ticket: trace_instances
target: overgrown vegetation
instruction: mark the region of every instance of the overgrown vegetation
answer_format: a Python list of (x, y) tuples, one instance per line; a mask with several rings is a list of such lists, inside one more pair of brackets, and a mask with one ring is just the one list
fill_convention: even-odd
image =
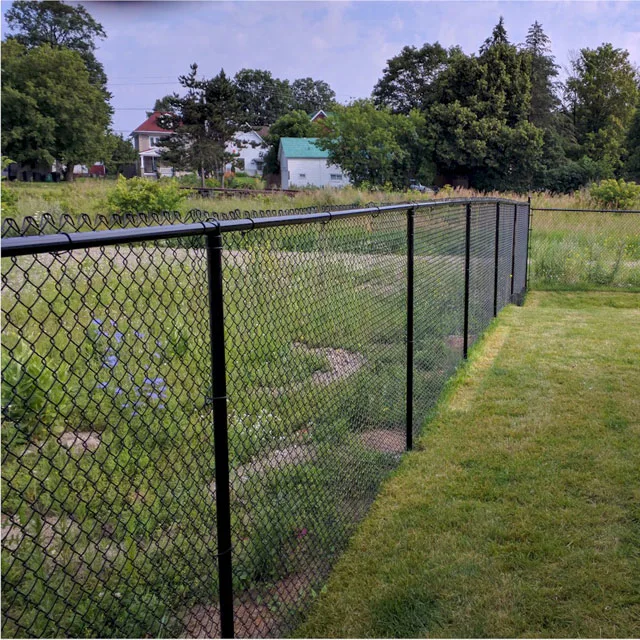
[(637, 520), (639, 472), (640, 376), (640, 305), (637, 294), (532, 293), (523, 309), (509, 308), (483, 343), (475, 351), (468, 367), (459, 377), (417, 446), (387, 485), (333, 573), (309, 620), (298, 630), (299, 637), (623, 637), (636, 635), (640, 541)]
[[(6, 527), (3, 582), (4, 634), (15, 635), (27, 626), (33, 635), (180, 635), (198, 608), (216, 605), (215, 486), (211, 423), (207, 282), (202, 243), (171, 243), (75, 252), (66, 257), (3, 261), (3, 522)], [(307, 227), (265, 230), (225, 237), (226, 322), (232, 480), (235, 589), (273, 599), (274, 582), (304, 574), (300, 593), (270, 604), (284, 626), (297, 619), (312, 590), (318, 588), (376, 493), (379, 483), (397, 463), (404, 439), (405, 295), (405, 214), (401, 212)], [(460, 357), (462, 263), (458, 209), (421, 222), (422, 247), (431, 257), (416, 263), (416, 277), (438, 295), (418, 300), (415, 312), (425, 319), (416, 333), (416, 415), (424, 415)], [(381, 434), (401, 442), (390, 449), (369, 443)], [(337, 369), (331, 358), (337, 353), (348, 362)], [(452, 226), (451, 234), (436, 235), (443, 224)]]

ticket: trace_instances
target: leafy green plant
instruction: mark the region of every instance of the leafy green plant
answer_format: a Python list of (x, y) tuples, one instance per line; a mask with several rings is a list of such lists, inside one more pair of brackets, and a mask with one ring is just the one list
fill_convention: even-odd
[(67, 413), (69, 399), (64, 390), (64, 385), (68, 382), (70, 374), (69, 364), (65, 362), (53, 364), (33, 351), (25, 341), (20, 340), (12, 350), (11, 357), (5, 352), (2, 357), (8, 364), (4, 367), (2, 377), (2, 404), (4, 417), (13, 423), (18, 432), (27, 440), (31, 438), (40, 431), (39, 427), (54, 425), (56, 420)]
[(3, 216), (14, 216), (17, 212), (18, 194), (12, 189), (4, 186), (0, 191), (1, 212)]
[(106, 201), (109, 211), (113, 213), (155, 213), (176, 210), (181, 202), (187, 197), (187, 192), (180, 189), (176, 182), (159, 180), (155, 181), (142, 178), (134, 178), (127, 180), (121, 177), (117, 180), (117, 186), (107, 197)]
[(631, 209), (639, 204), (640, 200), (640, 185), (631, 182), (627, 182), (623, 179), (610, 179), (601, 181), (598, 185), (593, 185), (590, 190), (590, 195), (593, 201), (599, 206), (610, 209)]

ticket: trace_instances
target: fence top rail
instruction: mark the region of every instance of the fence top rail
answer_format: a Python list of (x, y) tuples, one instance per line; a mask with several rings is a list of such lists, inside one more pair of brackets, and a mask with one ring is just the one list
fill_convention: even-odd
[(565, 212), (590, 213), (605, 213), (612, 214), (610, 213), (633, 214), (640, 214), (640, 210), (623, 210), (601, 209), (585, 209), (563, 208), (532, 207), (531, 206), (531, 211), (542, 211)]
[(376, 206), (329, 212), (307, 213), (259, 218), (247, 218), (232, 220), (212, 220), (194, 223), (157, 226), (68, 233), (64, 232), (49, 235), (29, 236), (2, 239), (0, 246), (2, 257), (12, 257), (115, 245), (120, 244), (202, 235), (214, 232), (249, 231), (254, 229), (276, 227), (331, 221), (337, 219), (412, 209), (435, 209), (453, 205), (502, 203), (500, 204), (527, 205), (526, 201), (496, 198), (473, 198), (471, 199), (448, 199), (424, 202), (408, 202), (390, 205)]

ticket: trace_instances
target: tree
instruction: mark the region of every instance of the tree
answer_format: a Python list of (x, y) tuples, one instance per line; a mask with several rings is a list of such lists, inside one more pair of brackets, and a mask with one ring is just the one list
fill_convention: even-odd
[(240, 110), (245, 121), (252, 126), (258, 126), (269, 125), (290, 110), (292, 99), (291, 88), (288, 81), (283, 81), (273, 77), (270, 71), (250, 69), (243, 69), (235, 75), (234, 79)]
[(164, 148), (163, 157), (175, 167), (199, 171), (203, 187), (208, 173), (222, 174), (226, 163), (233, 157), (225, 151), (225, 144), (233, 138), (235, 133), (242, 128), (244, 116), (239, 103), (235, 84), (228, 78), (223, 70), (212, 79), (197, 79), (197, 64), (193, 63), (189, 74), (179, 77), (180, 84), (187, 90), (185, 97), (171, 97), (172, 111), (158, 118), (159, 125), (173, 133), (159, 144)]
[(527, 35), (524, 50), (528, 52), (530, 57), (531, 99), (529, 111), (529, 121), (536, 126), (548, 129), (553, 123), (553, 115), (560, 103), (556, 93), (555, 79), (558, 74), (558, 67), (553, 56), (551, 55), (550, 40), (544, 32), (541, 24), (536, 21), (530, 28)]
[(625, 152), (625, 139), (633, 118), (639, 94), (637, 73), (629, 60), (629, 53), (625, 50), (615, 48), (608, 42), (595, 49), (584, 48), (572, 62), (572, 74), (568, 79), (565, 86), (565, 103), (573, 121), (577, 140), (582, 149), (582, 153), (602, 166), (602, 177), (611, 177), (620, 169)]
[(172, 111), (174, 107), (173, 108), (174, 101), (180, 97), (175, 93), (165, 95), (164, 97), (156, 99), (152, 111), (146, 111), (147, 118), (154, 114), (153, 113), (157, 112), (161, 112), (163, 113)]
[(498, 23), (494, 28), (490, 37), (486, 39), (480, 49), (480, 53), (481, 55), (491, 48), (497, 45), (508, 45), (510, 44), (504, 24), (504, 18), (501, 16)]
[(138, 155), (130, 140), (125, 139), (120, 135), (109, 132), (106, 137), (103, 159), (106, 170), (109, 175), (116, 175), (122, 172), (124, 166), (134, 163), (137, 159)]
[[(358, 100), (347, 106), (336, 105), (334, 114), (329, 118), (330, 126), (325, 136), (319, 139), (318, 145), (329, 151), (329, 161), (340, 166), (345, 171), (356, 186), (367, 184), (373, 186), (383, 186), (389, 184), (396, 188), (406, 188), (410, 180), (420, 169), (425, 156), (422, 147), (424, 138), (421, 134), (424, 126), (424, 116), (417, 111), (412, 111), (408, 116), (391, 113), (388, 109), (377, 109), (370, 100)], [(418, 157), (420, 164), (416, 166), (415, 161)]]
[(447, 51), (438, 42), (434, 44), (425, 44), (420, 48), (409, 46), (404, 47), (400, 54), (388, 60), (382, 76), (374, 88), (372, 95), (374, 101), (377, 106), (389, 107), (394, 113), (402, 113), (407, 114), (413, 109), (424, 111), (435, 101), (434, 83), (446, 67), (451, 56), (460, 51), (456, 49)]
[(9, 28), (14, 32), (10, 36), (27, 48), (32, 48), (47, 44), (54, 48), (65, 48), (79, 53), (84, 61), (90, 76), (90, 81), (106, 90), (107, 78), (102, 65), (95, 57), (94, 52), (96, 47), (95, 40), (107, 38), (103, 28), (87, 11), (82, 5), (71, 6), (57, 0), (49, 0), (45, 2), (36, 2), (32, 0), (15, 0), (5, 15)]
[(319, 128), (311, 121), (309, 115), (304, 111), (296, 110), (279, 118), (270, 128), (265, 140), (270, 147), (265, 157), (264, 174), (274, 174), (279, 172), (280, 168), (278, 160), (278, 150), (281, 137), (293, 137), (297, 138), (316, 137), (320, 132)]
[(335, 93), (331, 88), (328, 83), (320, 80), (313, 80), (311, 77), (295, 79), (291, 85), (291, 95), (292, 99), (291, 106), (292, 110), (298, 110), (303, 111), (308, 114), (316, 113), (320, 110), (326, 110), (331, 109), (336, 97)]
[(89, 73), (79, 53), (66, 49), (53, 48), (48, 44), (28, 49), (12, 38), (2, 44), (2, 153), (10, 156), (18, 162), (35, 167), (43, 163), (51, 164), (57, 160), (66, 164), (65, 180), (73, 180), (73, 164), (93, 161), (101, 155), (112, 112), (101, 89), (90, 82)]
[(640, 106), (636, 110), (635, 115), (627, 136), (626, 146), (629, 151), (629, 155), (626, 161), (624, 169), (626, 177), (640, 183)]

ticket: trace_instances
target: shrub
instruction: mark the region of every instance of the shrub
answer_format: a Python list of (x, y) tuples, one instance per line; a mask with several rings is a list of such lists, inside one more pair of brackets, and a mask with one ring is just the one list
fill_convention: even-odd
[(128, 180), (120, 176), (117, 182), (117, 187), (107, 196), (107, 206), (112, 213), (157, 213), (176, 210), (180, 202), (187, 197), (187, 192), (180, 189), (177, 183), (172, 180), (159, 180), (155, 181), (137, 177)]
[(5, 186), (0, 191), (0, 197), (2, 216), (14, 216), (17, 212), (17, 205), (18, 197), (16, 192), (12, 189)]
[(640, 186), (632, 182), (627, 182), (623, 179), (611, 179), (602, 181), (597, 185), (593, 185), (590, 190), (590, 195), (597, 205), (610, 209), (630, 209), (637, 205), (640, 198)]

